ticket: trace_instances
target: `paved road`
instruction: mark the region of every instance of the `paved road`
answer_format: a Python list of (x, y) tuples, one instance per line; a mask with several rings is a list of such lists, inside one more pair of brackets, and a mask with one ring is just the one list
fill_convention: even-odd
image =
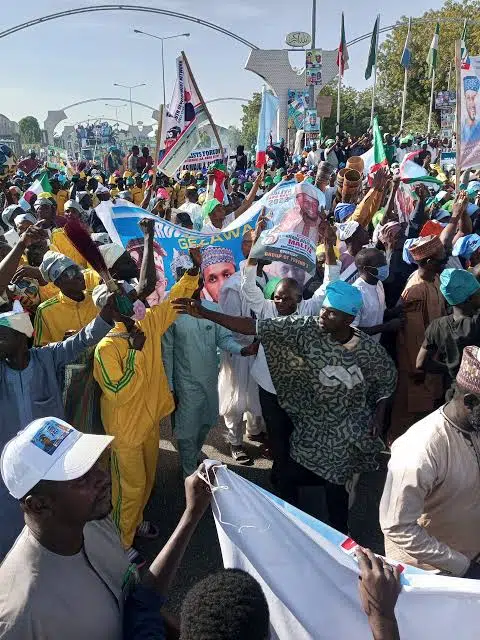
[[(183, 479), (178, 456), (171, 435), (170, 423), (166, 420), (161, 429), (160, 453), (156, 487), (146, 511), (146, 517), (160, 525), (161, 537), (154, 541), (146, 541), (137, 546), (151, 561), (162, 547), (175, 527), (183, 511), (184, 505)], [(222, 567), (221, 555), (212, 514), (208, 512), (200, 524), (187, 551), (170, 594), (169, 607), (174, 613), (178, 613), (184, 596), (193, 584), (207, 575)], [(378, 507), (385, 476), (385, 472), (377, 472), (362, 475), (357, 490), (357, 497), (350, 513), (350, 528), (352, 537), (361, 544), (379, 552), (383, 552), (383, 540), (378, 527)], [(255, 465), (251, 467), (243, 467), (233, 462), (229, 455), (229, 449), (223, 438), (223, 426), (221, 422), (211, 432), (203, 451), (207, 457), (226, 462), (230, 468), (244, 477), (270, 491), (269, 472), (272, 463), (259, 456), (259, 446), (255, 443), (245, 443), (249, 453), (255, 460)], [(323, 492), (321, 488), (306, 488), (301, 497), (304, 505), (308, 505), (309, 511), (320, 519), (326, 520)]]

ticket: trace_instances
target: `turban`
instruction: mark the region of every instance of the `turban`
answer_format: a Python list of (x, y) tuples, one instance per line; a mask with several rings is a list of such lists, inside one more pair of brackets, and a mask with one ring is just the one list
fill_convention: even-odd
[(123, 246), (116, 243), (110, 243), (106, 244), (101, 244), (98, 248), (103, 258), (108, 269), (112, 268), (116, 262), (126, 251)]
[(453, 248), (452, 255), (462, 257), (468, 260), (474, 252), (476, 252), (480, 247), (480, 235), (476, 234), (469, 234), (458, 239), (455, 244)]
[(18, 205), (8, 205), (2, 213), (2, 221), (7, 227), (12, 228), (13, 224), (13, 220), (16, 216), (24, 213), (23, 208)]
[(336, 205), (334, 213), (335, 220), (340, 223), (343, 222), (351, 216), (354, 212), (356, 208), (356, 205), (352, 203), (340, 203)]
[(275, 290), (277, 286), (281, 280), (281, 278), (277, 277), (271, 277), (273, 278), (269, 279), (263, 290), (263, 292), (265, 299), (270, 300), (271, 300)]
[(475, 346), (466, 346), (464, 349), (461, 364), (456, 379), (457, 386), (461, 387), (467, 391), (480, 396), (480, 374), (479, 347)]
[(105, 193), (109, 193), (109, 190), (102, 184), (98, 184), (97, 188), (95, 192), (97, 194)]
[(221, 206), (221, 204), (217, 199), (213, 198), (208, 200), (203, 204), (202, 210), (204, 217), (210, 216), (210, 215), (214, 210), (217, 206)]
[(231, 263), (235, 266), (235, 259), (232, 250), (222, 246), (209, 246), (201, 251), (202, 261), (201, 266), (202, 272), (208, 267), (215, 264), (224, 263)]
[(359, 289), (341, 280), (339, 280), (327, 285), (326, 290), (326, 296), (323, 303), (323, 307), (335, 309), (356, 317), (363, 305), (362, 295)]
[(17, 331), (25, 335), (29, 338), (33, 336), (33, 327), (28, 313), (24, 311), (21, 305), (17, 300), (13, 304), (13, 308), (12, 312), (0, 313), (0, 325)]
[(412, 245), (417, 239), (415, 238), (411, 238), (406, 240), (403, 247), (402, 256), (404, 262), (411, 265), (415, 263), (415, 262), (410, 253), (410, 248)]
[(40, 271), (44, 280), (51, 282), (55, 282), (65, 270), (72, 266), (78, 266), (71, 259), (64, 255), (54, 251), (47, 251), (40, 266)]
[(432, 235), (415, 239), (414, 243), (410, 246), (409, 251), (411, 256), (416, 263), (426, 259), (430, 258), (442, 249), (443, 249), (443, 245), (439, 237), (434, 235)]
[(480, 88), (480, 80), (475, 76), (468, 76), (464, 78), (464, 91), (471, 91), (478, 92)]
[(480, 284), (471, 272), (461, 269), (445, 269), (440, 276), (440, 289), (447, 302), (451, 305), (457, 305), (465, 302), (475, 293), (480, 290)]
[(69, 209), (73, 209), (79, 213), (83, 215), (84, 211), (83, 209), (76, 201), (72, 200), (68, 200), (67, 202), (66, 200), (64, 207), (64, 211), (66, 211)]
[(32, 224), (36, 224), (37, 220), (37, 219), (32, 213), (28, 212), (25, 213), (17, 214), (13, 220), (16, 227), (17, 226), (23, 222), (28, 221), (32, 223)]
[(382, 243), (393, 244), (398, 237), (405, 234), (405, 230), (404, 225), (398, 222), (392, 221), (382, 226), (379, 232), (379, 238)]
[(344, 241), (348, 239), (353, 236), (353, 235), (357, 230), (360, 226), (358, 222), (354, 221), (350, 221), (345, 223), (338, 223), (335, 225), (337, 229), (337, 233), (339, 240)]

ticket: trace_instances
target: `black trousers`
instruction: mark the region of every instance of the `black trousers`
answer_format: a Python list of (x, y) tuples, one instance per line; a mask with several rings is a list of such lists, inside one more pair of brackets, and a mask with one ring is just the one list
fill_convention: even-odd
[(279, 485), (279, 489), (280, 497), (291, 504), (298, 507), (299, 497), (299, 489), (303, 486), (323, 486), (325, 491), (329, 522), (332, 527), (341, 532), (348, 535), (348, 494), (344, 485), (338, 485), (330, 482), (314, 473), (298, 463), (291, 458), (289, 458), (285, 471), (281, 478)]
[(289, 416), (284, 409), (280, 407), (276, 394), (273, 394), (259, 387), (259, 396), (263, 417), (265, 421), (269, 444), (273, 460), (271, 479), (272, 484), (277, 487), (280, 481), (280, 476), (286, 474), (286, 468), (289, 458), (289, 443), (290, 437), (293, 431), (293, 424)]

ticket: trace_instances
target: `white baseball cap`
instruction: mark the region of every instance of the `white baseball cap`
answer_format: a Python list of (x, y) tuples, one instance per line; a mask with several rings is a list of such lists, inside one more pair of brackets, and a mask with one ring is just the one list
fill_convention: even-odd
[(2, 452), (0, 463), (2, 478), (9, 492), (14, 498), (19, 499), (26, 495), (32, 488), (42, 480), (65, 481), (79, 478), (89, 471), (114, 438), (110, 436), (87, 434), (78, 431), (61, 419), (54, 417), (47, 417), (33, 421), (6, 444)]

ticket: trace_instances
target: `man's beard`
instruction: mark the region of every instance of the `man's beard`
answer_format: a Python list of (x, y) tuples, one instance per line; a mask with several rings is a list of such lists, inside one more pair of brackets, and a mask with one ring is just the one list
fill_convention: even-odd
[(469, 417), (469, 421), (470, 425), (474, 431), (480, 431), (480, 405), (476, 405), (473, 409)]

